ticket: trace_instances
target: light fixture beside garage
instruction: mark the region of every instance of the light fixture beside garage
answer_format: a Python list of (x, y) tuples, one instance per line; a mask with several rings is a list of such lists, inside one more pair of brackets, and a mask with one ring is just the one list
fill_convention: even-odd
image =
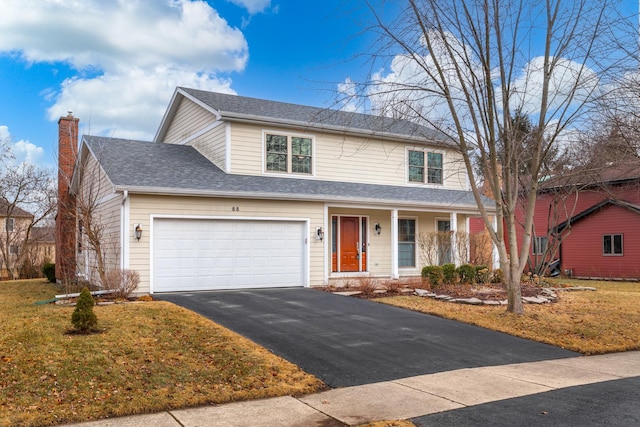
[(134, 227), (134, 234), (135, 238), (139, 241), (141, 238), (143, 229), (142, 228), (141, 224), (135, 224)]
[(322, 241), (324, 237), (324, 232), (322, 227), (317, 227), (316, 230), (316, 239)]

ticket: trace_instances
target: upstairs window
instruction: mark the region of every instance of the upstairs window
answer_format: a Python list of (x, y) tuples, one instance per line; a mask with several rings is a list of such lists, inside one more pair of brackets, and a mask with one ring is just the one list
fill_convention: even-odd
[(272, 134), (267, 133), (265, 136), (265, 151), (266, 155), (265, 164), (266, 171), (299, 174), (312, 174), (312, 138), (308, 137)]
[(623, 234), (609, 234), (607, 235), (603, 235), (603, 255), (608, 256), (617, 256), (623, 255)]
[(443, 154), (436, 152), (430, 152), (418, 150), (409, 150), (408, 155), (408, 172), (409, 182), (436, 184), (443, 184)]
[(14, 230), (14, 218), (6, 218), (5, 223), (5, 230), (8, 232), (13, 232)]

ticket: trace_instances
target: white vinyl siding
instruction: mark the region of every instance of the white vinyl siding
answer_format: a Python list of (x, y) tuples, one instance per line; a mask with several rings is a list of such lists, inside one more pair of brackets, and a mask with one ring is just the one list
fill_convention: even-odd
[[(314, 133), (313, 161), (314, 178), (324, 180), (390, 185), (407, 185), (406, 168), (407, 144), (371, 138), (356, 137), (323, 133)], [(231, 126), (231, 171), (235, 174), (260, 175), (265, 173), (264, 158), (264, 144), (263, 133), (267, 132), (284, 135), (294, 135), (300, 133), (294, 129), (286, 128), (265, 128), (248, 124), (233, 122)], [(446, 188), (467, 190), (466, 174), (460, 153), (450, 150), (437, 150), (445, 154), (443, 168), (445, 172), (444, 180)], [(411, 150), (415, 147), (424, 150), (424, 146), (410, 146)]]
[(186, 98), (182, 98), (170, 126), (165, 135), (163, 142), (178, 144), (182, 143), (186, 139), (210, 125), (216, 121), (216, 116), (210, 112)]
[(312, 286), (323, 286), (323, 272), (324, 258), (323, 243), (314, 238), (315, 228), (323, 225), (323, 204), (319, 203), (253, 200), (243, 199), (231, 199), (167, 196), (152, 196), (131, 194), (130, 199), (130, 224), (141, 223), (144, 231), (142, 239), (138, 242), (130, 235), (129, 268), (138, 271), (140, 275), (140, 292), (148, 292), (151, 278), (150, 269), (150, 257), (152, 233), (151, 220), (152, 215), (161, 216), (191, 217), (237, 219), (265, 218), (276, 219), (294, 218), (307, 220), (310, 228), (309, 234), (305, 236), (308, 242), (308, 271), (309, 277), (308, 284)]

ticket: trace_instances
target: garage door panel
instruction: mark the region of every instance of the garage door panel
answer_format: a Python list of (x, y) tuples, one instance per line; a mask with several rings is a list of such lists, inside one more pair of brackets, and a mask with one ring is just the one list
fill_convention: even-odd
[(154, 268), (153, 288), (154, 292), (189, 290), (300, 286), (305, 285), (305, 244), (304, 239), (305, 223), (290, 221), (212, 220), (174, 219), (155, 219), (154, 224), (154, 246), (153, 250)]

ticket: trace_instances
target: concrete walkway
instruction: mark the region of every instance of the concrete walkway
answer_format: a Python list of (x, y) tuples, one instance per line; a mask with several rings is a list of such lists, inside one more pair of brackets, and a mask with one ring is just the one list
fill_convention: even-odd
[[(282, 397), (179, 410), (154, 414), (110, 419), (73, 425), (85, 427), (136, 427), (141, 426), (168, 427), (223, 426), (241, 427), (274, 426), (332, 426), (353, 425), (382, 420), (416, 419), (427, 415), (464, 409), (493, 402), (550, 392), (567, 388), (593, 384), (606, 385), (602, 392), (602, 404), (608, 404), (606, 386), (615, 387), (617, 381), (640, 376), (640, 351), (595, 356), (587, 356), (505, 365), (461, 369), (351, 387), (339, 388), (298, 398)], [(640, 422), (640, 410), (636, 413), (628, 414), (627, 419)], [(607, 425), (606, 420), (593, 419), (592, 425)], [(474, 422), (464, 422), (470, 426)]]

